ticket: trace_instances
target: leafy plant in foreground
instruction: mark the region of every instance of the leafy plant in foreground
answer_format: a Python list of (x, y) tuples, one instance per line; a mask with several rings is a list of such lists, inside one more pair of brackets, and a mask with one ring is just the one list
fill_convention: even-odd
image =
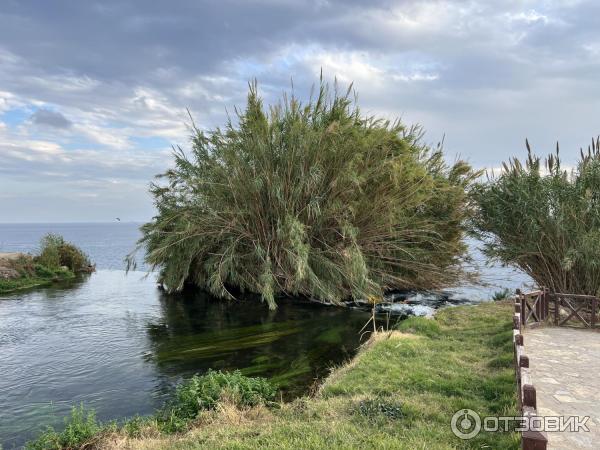
[(503, 170), (500, 175), (474, 187), (473, 197), (478, 206), (474, 222), (475, 231), (485, 243), (485, 254), (504, 263), (517, 266), (535, 280), (537, 284), (559, 292), (595, 295), (600, 295), (600, 138), (593, 141), (587, 152), (581, 151), (576, 167), (571, 170), (564, 169), (560, 161), (558, 146), (555, 154), (548, 156), (543, 163), (540, 158), (534, 155), (527, 142), (529, 154), (525, 163), (513, 158), (503, 165)]
[[(335, 303), (345, 299), (376, 297), (389, 288), (435, 288), (455, 283), (462, 278), (461, 263), (466, 250), (463, 240), (463, 224), (469, 213), (465, 191), (475, 174), (462, 160), (451, 166), (446, 165), (440, 146), (434, 150), (422, 143), (422, 129), (362, 115), (349, 94), (330, 93), (328, 85), (321, 83), (317, 96), (305, 104), (292, 96), (267, 109), (263, 105), (254, 82), (250, 87), (246, 109), (238, 112), (236, 122), (229, 120), (225, 127), (205, 132), (193, 127), (191, 155), (176, 150), (174, 168), (165, 172), (151, 190), (158, 213), (153, 220), (142, 227), (143, 236), (138, 245), (146, 249), (146, 260), (151, 267), (160, 269), (159, 281), (170, 291), (180, 290), (189, 282), (221, 297), (232, 297), (231, 288), (258, 293), (274, 308), (277, 294), (303, 295), (322, 301)], [(135, 265), (132, 255), (128, 262)]]
[(28, 443), (25, 447), (30, 450), (51, 450), (72, 449), (81, 448), (92, 441), (102, 429), (102, 425), (97, 422), (94, 411), (84, 409), (83, 404), (78, 407), (74, 407), (69, 416), (65, 418), (65, 429), (61, 432), (57, 432), (54, 428), (50, 427), (41, 435), (35, 440)]
[(226, 400), (240, 407), (249, 407), (272, 401), (277, 391), (266, 379), (243, 376), (240, 371), (226, 372), (209, 370), (204, 376), (194, 376), (177, 387), (174, 399), (158, 416), (162, 429), (168, 432), (178, 431), (184, 428), (190, 420), (195, 419), (200, 411), (214, 409), (220, 401)]

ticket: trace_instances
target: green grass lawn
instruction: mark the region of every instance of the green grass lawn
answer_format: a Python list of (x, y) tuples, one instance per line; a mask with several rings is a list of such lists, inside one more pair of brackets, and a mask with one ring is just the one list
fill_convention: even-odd
[(516, 433), (482, 433), (466, 442), (455, 437), (450, 428), (451, 417), (458, 409), (469, 408), (483, 415), (516, 415), (516, 399), (512, 358), (512, 340), (511, 303), (497, 302), (474, 306), (448, 308), (440, 311), (434, 320), (414, 318), (402, 322), (397, 332), (381, 333), (366, 346), (353, 361), (333, 373), (314, 397), (305, 397), (276, 408), (260, 407), (240, 410), (225, 403), (215, 411), (203, 412), (187, 434), (164, 436), (150, 430), (141, 433), (143, 437), (129, 438), (121, 432), (106, 436), (101, 443), (102, 448), (191, 449), (218, 448), (245, 449), (267, 448), (300, 449), (324, 449), (374, 448), (397, 449), (443, 449), (464, 448), (517, 449), (520, 444)]

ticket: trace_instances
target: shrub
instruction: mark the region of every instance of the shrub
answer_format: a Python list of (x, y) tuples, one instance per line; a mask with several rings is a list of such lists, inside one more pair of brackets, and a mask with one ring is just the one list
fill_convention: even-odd
[[(422, 129), (362, 115), (347, 90), (346, 94), (333, 93), (322, 83), (317, 96), (305, 105), (293, 96), (265, 110), (254, 83), (250, 87), (246, 109), (222, 129), (205, 132), (193, 127), (191, 156), (179, 149), (174, 153), (175, 167), (160, 176), (166, 183), (156, 182), (151, 189), (158, 212), (153, 220), (143, 226), (139, 246), (146, 248), (146, 261), (154, 268), (160, 268), (160, 281), (171, 291), (181, 290), (186, 283), (192, 283), (220, 297), (232, 297), (228, 287), (259, 293), (273, 308), (276, 294), (305, 295), (322, 301), (337, 302), (351, 297), (358, 298), (378, 297), (388, 288), (434, 288), (456, 283), (462, 276), (460, 264), (466, 250), (462, 240), (464, 220), (468, 214), (465, 190), (475, 174), (462, 160), (451, 166), (445, 164), (440, 144), (434, 150), (422, 142)], [(132, 254), (129, 259), (130, 267), (136, 266)]]
[(197, 417), (199, 411), (214, 409), (219, 402), (225, 398), (239, 407), (250, 407), (273, 400), (277, 390), (265, 379), (242, 376), (241, 371), (225, 372), (209, 370), (205, 375), (201, 376), (196, 375), (177, 387), (174, 399), (163, 411), (159, 417), (165, 431), (178, 431), (187, 425), (189, 421)]
[(23, 254), (14, 259), (10, 260), (6, 263), (9, 267), (17, 271), (21, 277), (29, 277), (35, 274), (35, 266), (33, 258), (29, 255)]
[(64, 241), (62, 237), (54, 234), (47, 234), (41, 239), (40, 246), (41, 247), (39, 255), (36, 259), (36, 262), (48, 268), (57, 268), (61, 266), (59, 248)]
[(596, 139), (586, 153), (582, 150), (576, 167), (569, 171), (562, 168), (557, 145), (556, 154), (549, 155), (542, 164), (541, 159), (533, 154), (527, 142), (529, 155), (524, 164), (515, 158), (504, 164), (502, 173), (497, 177), (492, 177), (486, 182), (477, 184), (473, 189), (473, 197), (478, 206), (474, 221), (474, 230), (485, 243), (485, 254), (506, 264), (514, 264), (534, 279), (537, 284), (559, 292), (600, 295), (600, 139)]
[(511, 297), (512, 293), (511, 289), (506, 288), (505, 289), (498, 291), (494, 292), (492, 299), (494, 301), (500, 301), (505, 300)]
[(102, 430), (102, 426), (97, 422), (94, 411), (86, 411), (82, 404), (78, 407), (74, 407), (69, 415), (65, 420), (65, 429), (61, 432), (56, 432), (51, 426), (35, 440), (28, 443), (25, 448), (32, 450), (51, 450), (72, 449), (84, 447), (84, 445), (96, 437), (97, 434)]
[(41, 248), (39, 256), (36, 258), (36, 262), (51, 269), (55, 269), (64, 266), (74, 273), (83, 271), (91, 264), (89, 259), (83, 251), (74, 245), (65, 241), (62, 236), (54, 234), (48, 234), (41, 239)]

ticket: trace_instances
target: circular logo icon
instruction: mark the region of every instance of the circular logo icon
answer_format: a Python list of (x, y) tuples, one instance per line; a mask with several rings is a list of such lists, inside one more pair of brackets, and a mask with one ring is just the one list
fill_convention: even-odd
[(475, 437), (481, 431), (481, 420), (479, 415), (474, 411), (470, 409), (464, 409), (456, 412), (453, 416), (451, 422), (451, 427), (454, 434), (459, 438), (465, 440)]

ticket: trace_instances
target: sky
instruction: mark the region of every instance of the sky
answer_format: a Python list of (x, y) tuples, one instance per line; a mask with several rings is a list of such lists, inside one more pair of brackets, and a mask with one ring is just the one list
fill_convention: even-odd
[(151, 180), (171, 165), (171, 146), (189, 147), (188, 108), (198, 128), (209, 129), (223, 124), (228, 112), (244, 104), (249, 81), (256, 78), (266, 103), (274, 102), (292, 86), (297, 96), (307, 98), (321, 71), (326, 79), (345, 85), (353, 81), (361, 109), (366, 113), (423, 125), (427, 143), (444, 140), (447, 159), (464, 158), (477, 168), (495, 168), (510, 156), (526, 156), (525, 137), (539, 154), (549, 153), (560, 140), (563, 162), (573, 165), (580, 149), (600, 133), (600, 30), (597, 25), (600, 1), (435, 1), (283, 0), (63, 1), (1, 0), (0, 5), (0, 222), (53, 222), (148, 221), (155, 211), (147, 190)]

